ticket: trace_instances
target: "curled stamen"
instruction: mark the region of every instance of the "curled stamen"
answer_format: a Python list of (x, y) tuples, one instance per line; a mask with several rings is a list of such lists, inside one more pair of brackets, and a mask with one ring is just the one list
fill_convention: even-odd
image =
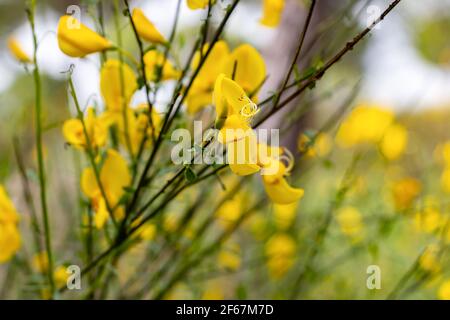
[(295, 163), (295, 161), (294, 157), (292, 153), (289, 149), (285, 148), (283, 148), (283, 150), (284, 154), (280, 156), (280, 161), (284, 161), (286, 164), (286, 175), (289, 175), (293, 168)]
[(249, 120), (253, 118), (260, 110), (257, 105), (250, 100), (249, 100), (247, 104), (242, 107), (240, 111), (240, 115)]

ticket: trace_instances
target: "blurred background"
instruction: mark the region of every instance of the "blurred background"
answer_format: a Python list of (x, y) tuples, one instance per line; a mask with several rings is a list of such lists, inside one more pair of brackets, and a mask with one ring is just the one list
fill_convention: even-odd
[[(352, 95), (351, 106), (361, 103), (374, 104), (395, 111), (399, 121), (408, 127), (410, 139), (406, 156), (402, 161), (389, 165), (379, 159), (365, 163), (352, 189), (348, 204), (360, 208), (369, 229), (375, 229), (363, 244), (356, 245), (339, 236), (336, 228), (318, 263), (322, 268), (310, 279), (310, 283), (321, 283), (304, 289), (306, 298), (383, 298), (387, 292), (369, 291), (354, 283), (363, 283), (366, 276), (365, 267), (375, 261), (388, 271), (383, 284), (392, 289), (422, 248), (431, 241), (428, 234), (417, 236), (412, 233), (411, 220), (400, 221), (395, 211), (390, 188), (395, 181), (412, 175), (423, 184), (423, 203), (431, 201), (428, 195), (443, 201), (439, 202), (447, 215), (447, 201), (439, 186), (443, 158), (435, 153), (450, 136), (448, 129), (450, 104), (450, 0), (409, 1), (405, 0), (376, 29), (339, 63), (335, 65), (305, 98), (293, 102), (290, 109), (270, 121), (266, 126), (277, 127), (291, 110), (304, 101), (315, 104), (314, 110), (307, 113), (287, 134), (284, 143), (292, 149), (297, 149), (297, 137), (306, 130), (316, 130)], [(96, 54), (83, 59), (70, 59), (59, 50), (55, 33), (59, 17), (66, 14), (69, 5), (80, 5), (81, 21), (95, 30), (97, 1), (47, 0), (39, 8), (37, 19), (39, 46), (38, 58), (44, 79), (45, 143), (50, 172), (51, 207), (55, 224), (76, 223), (76, 199), (77, 169), (66, 165), (74, 155), (67, 153), (61, 134), (61, 125), (69, 116), (66, 77), (62, 73), (75, 63), (74, 79), (79, 99), (83, 107), (93, 103), (101, 108), (103, 103), (99, 91), (99, 60)], [(28, 54), (32, 52), (31, 32), (25, 15), (25, 0), (0, 0), (0, 120), (0, 181), (7, 185), (19, 210), (26, 211), (19, 191), (20, 187), (12, 141), (17, 137), (24, 158), (30, 168), (28, 174), (36, 179), (33, 163), (34, 155), (33, 103), (34, 95), (32, 78), (11, 56), (7, 48), (7, 37), (15, 36)], [(283, 77), (296, 48), (298, 34), (307, 13), (306, 1), (287, 0), (281, 24), (278, 28), (270, 29), (260, 25), (261, 0), (243, 0), (224, 33), (232, 47), (245, 42), (255, 46), (265, 58), (269, 77), (260, 94), (262, 98), (272, 93)], [(300, 58), (299, 67), (319, 66), (377, 17), (389, 4), (389, 0), (318, 0), (318, 5), (304, 50)], [(307, 161), (300, 163), (304, 173), (297, 181), (307, 191), (299, 210), (299, 229), (294, 229), (297, 235), (307, 235), (320, 222), (320, 213), (326, 209), (352, 156), (349, 151), (333, 150), (314, 167)], [(130, 3), (141, 8), (163, 34), (168, 38), (174, 17), (177, 0), (137, 0)], [(184, 0), (176, 42), (176, 60), (183, 61), (194, 36), (198, 31), (205, 12), (188, 10)], [(163, 89), (155, 108), (163, 112), (174, 84), (169, 82)], [(436, 284), (412, 292), (413, 298), (436, 298)], [(218, 24), (229, 1), (218, 0), (217, 10), (213, 11), (212, 29)], [(113, 23), (105, 9), (107, 37), (114, 40)], [(131, 32), (128, 28), (124, 38), (124, 47), (136, 48)], [(59, 241), (55, 241), (57, 247), (69, 258), (72, 254)], [(61, 240), (70, 237), (70, 232), (58, 230), (55, 235)], [(142, 93), (134, 97), (133, 105), (144, 101)], [(273, 290), (270, 297), (285, 297), (280, 290)], [(252, 290), (245, 297), (259, 298), (257, 290)], [(250, 279), (254, 286), (258, 288), (260, 279)], [(224, 297), (235, 297), (234, 293), (226, 293)], [(108, 1), (102, 1), (105, 8), (111, 5)], [(305, 242), (300, 247), (308, 247), (311, 243)]]

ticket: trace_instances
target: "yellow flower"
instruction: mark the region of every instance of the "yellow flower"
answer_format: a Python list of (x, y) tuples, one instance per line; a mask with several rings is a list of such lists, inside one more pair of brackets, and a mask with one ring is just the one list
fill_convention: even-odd
[(55, 283), (57, 287), (62, 287), (66, 285), (67, 283), (68, 276), (67, 269), (65, 266), (57, 266), (59, 267), (55, 268), (53, 275)]
[[(209, 3), (209, 0), (187, 0), (187, 4), (190, 9), (194, 10), (199, 9), (203, 9), (207, 7)], [(211, 4), (215, 4), (215, 0), (211, 0)]]
[(439, 261), (439, 252), (440, 250), (438, 245), (429, 245), (425, 250), (423, 254), (420, 256), (419, 260), (419, 264), (421, 268), (425, 271), (432, 273), (438, 273), (441, 269), (441, 265)]
[(6, 193), (4, 187), (0, 184), (0, 264), (9, 261), (16, 253), (20, 249), (21, 243), (21, 237), (17, 225), (19, 220), (19, 216), (12, 202)]
[(241, 216), (243, 208), (242, 207), (242, 198), (240, 195), (236, 195), (235, 197), (224, 202), (215, 213), (219, 223), (223, 228), (232, 228)]
[[(101, 147), (105, 145), (107, 137), (107, 126), (105, 126), (104, 122), (97, 118), (95, 114), (95, 110), (91, 107), (87, 111), (87, 115), (85, 116), (84, 121), (86, 128), (87, 134), (89, 139), (90, 145), (93, 148)], [(70, 119), (64, 122), (62, 131), (64, 136), (66, 140), (69, 144), (79, 148), (83, 148), (87, 147), (87, 143), (85, 134), (81, 120), (74, 118), (75, 119)]]
[[(188, 112), (192, 114), (197, 112), (205, 106), (212, 103), (212, 93), (214, 88), (214, 84), (217, 78), (223, 70), (223, 66), (227, 57), (229, 54), (229, 48), (225, 41), (218, 41), (212, 49), (202, 66), (196, 78), (193, 83), (186, 100), (187, 108)], [(196, 52), (191, 65), (191, 69), (194, 70), (198, 67), (201, 57), (200, 52)], [(205, 54), (209, 48), (209, 44), (205, 44), (202, 49), (202, 53)]]
[(139, 36), (145, 40), (152, 43), (158, 43), (162, 44), (166, 42), (166, 40), (162, 34), (158, 30), (154, 25), (145, 15), (142, 10), (138, 8), (134, 8), (132, 14), (132, 18)]
[(411, 177), (407, 177), (396, 182), (393, 187), (392, 192), (396, 209), (399, 210), (404, 210), (410, 208), (413, 202), (419, 195), (422, 189), (421, 183), (416, 179)]
[(399, 158), (404, 152), (406, 148), (408, 140), (408, 133), (405, 127), (401, 125), (397, 124), (392, 124), (386, 131), (380, 143), (380, 149), (382, 154), (389, 160), (395, 160)]
[[(141, 104), (135, 109), (127, 108), (127, 115), (126, 119), (128, 123), (127, 127), (124, 126), (124, 118), (121, 112), (112, 116), (116, 119), (114, 121), (118, 126), (120, 142), (127, 147), (127, 139), (129, 138), (133, 155), (137, 154), (144, 138), (146, 141), (144, 147), (150, 146), (152, 141), (150, 138), (152, 134), (152, 129), (149, 123), (148, 114), (148, 108), (146, 104)], [(155, 132), (155, 136), (158, 134), (162, 124), (162, 117), (152, 108), (152, 122)]]
[(349, 206), (340, 209), (337, 214), (337, 220), (340, 226), (342, 233), (350, 237), (355, 239), (359, 238), (362, 234), (363, 229), (363, 225), (362, 218), (360, 212), (356, 208)]
[(441, 176), (441, 185), (443, 189), (446, 193), (450, 193), (450, 167), (446, 167)]
[(422, 231), (427, 233), (431, 233), (435, 231), (442, 225), (443, 219), (440, 212), (437, 208), (431, 207), (427, 207), (421, 212), (416, 213), (414, 222), (417, 230)]
[(263, 0), (263, 16), (260, 20), (260, 23), (268, 27), (276, 27), (279, 25), (284, 7), (285, 5), (285, 0)]
[(144, 56), (144, 61), (145, 65), (146, 75), (149, 81), (154, 81), (158, 79), (158, 73), (162, 72), (160, 79), (165, 80), (178, 79), (180, 75), (179, 71), (175, 69), (171, 62), (167, 58), (165, 61), (164, 66), (162, 66), (164, 61), (164, 56), (161, 52), (154, 50), (149, 50)]
[(288, 229), (291, 226), (295, 219), (298, 206), (298, 202), (293, 202), (293, 203), (285, 205), (279, 204), (275, 204), (274, 207), (274, 213), (275, 223), (278, 228), (282, 230)]
[(59, 48), (67, 55), (73, 57), (83, 57), (89, 54), (106, 50), (112, 47), (112, 45), (109, 41), (92, 30), (71, 16), (65, 15), (60, 18), (58, 26), (57, 35)]
[[(111, 208), (115, 208), (125, 192), (124, 188), (130, 185), (131, 178), (126, 161), (122, 157), (117, 151), (111, 149), (107, 151), (105, 159), (99, 173), (100, 177), (100, 182), (103, 187), (108, 203)], [(102, 228), (106, 222), (109, 216), (106, 203), (96, 179), (93, 168), (87, 168), (82, 172), (81, 185), (83, 193), (92, 201), (95, 213), (94, 221), (97, 228)], [(123, 216), (123, 207), (117, 207), (114, 212), (115, 217), (119, 219)]]
[(33, 256), (31, 264), (32, 268), (37, 272), (43, 274), (47, 272), (49, 264), (47, 252), (46, 251), (42, 251), (42, 252), (37, 253)]
[(387, 129), (392, 123), (394, 119), (393, 113), (389, 110), (374, 106), (361, 105), (361, 106), (355, 108), (350, 114), (342, 123), (338, 131), (336, 139), (340, 146), (346, 148), (365, 143), (379, 143), (383, 137)]
[(438, 294), (437, 295), (440, 300), (450, 300), (450, 280), (445, 280), (441, 285), (438, 290)]
[(226, 59), (223, 71), (226, 77), (234, 80), (246, 93), (252, 99), (256, 101), (259, 89), (264, 81), (266, 76), (266, 69), (264, 60), (257, 50), (249, 44), (243, 44), (233, 50), (231, 54)]
[(16, 59), (20, 62), (23, 63), (28, 63), (32, 62), (31, 58), (29, 56), (22, 48), (20, 44), (17, 40), (17, 39), (13, 37), (9, 37), (8, 40), (8, 47), (11, 53), (14, 57)]
[(241, 264), (240, 252), (240, 248), (238, 244), (236, 243), (230, 243), (232, 244), (228, 244), (219, 252), (217, 260), (219, 266), (229, 270), (235, 271), (240, 268)]
[[(138, 88), (136, 76), (132, 69), (125, 63), (121, 64), (119, 60), (109, 59), (103, 64), (100, 75), (100, 90), (106, 104), (107, 110), (116, 112), (123, 110), (124, 106), (127, 107), (133, 95)], [(121, 69), (122, 67), (123, 81), (123, 89), (121, 83)]]
[(141, 239), (148, 241), (150, 241), (154, 239), (156, 234), (156, 225), (149, 223), (146, 224), (140, 228), (139, 234)]
[(225, 143), (238, 140), (246, 136), (251, 127), (249, 123), (254, 115), (258, 112), (258, 108), (239, 85), (234, 81), (222, 74), (220, 74), (216, 80), (214, 88), (214, 97), (216, 109), (216, 128), (220, 129), (219, 140), (220, 142)]
[(316, 157), (314, 156), (324, 157), (328, 155), (331, 150), (332, 145), (332, 141), (329, 135), (325, 133), (321, 133), (317, 135), (314, 142), (312, 142), (310, 137), (302, 133), (299, 137), (297, 142), (298, 150), (303, 154), (309, 157)]
[(224, 300), (223, 285), (217, 281), (208, 281), (208, 282), (202, 296), (202, 300)]
[(291, 268), (295, 261), (296, 249), (296, 244), (294, 240), (287, 234), (280, 233), (272, 236), (267, 242), (265, 247), (265, 251), (267, 259), (267, 267), (268, 267), (270, 276), (275, 279), (279, 279), (284, 276), (287, 272)]

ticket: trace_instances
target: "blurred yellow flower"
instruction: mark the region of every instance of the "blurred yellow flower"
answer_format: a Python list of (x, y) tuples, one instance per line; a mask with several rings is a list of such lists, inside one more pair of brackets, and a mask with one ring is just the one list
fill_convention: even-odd
[[(97, 118), (95, 112), (94, 108), (88, 107), (87, 114), (84, 119), (84, 123), (86, 127), (87, 135), (90, 143), (90, 147), (94, 149), (105, 145), (107, 137), (107, 127), (101, 119)], [(82, 121), (76, 118), (65, 121), (62, 128), (63, 134), (67, 142), (68, 143), (78, 148), (83, 148), (87, 147), (86, 137), (83, 126)]]
[(149, 42), (154, 43), (158, 43), (163, 44), (167, 41), (162, 34), (158, 30), (154, 25), (145, 15), (143, 11), (139, 8), (134, 8), (132, 14), (132, 19), (135, 25), (137, 31), (140, 37)]
[(203, 9), (207, 7), (209, 3), (209, 1), (211, 1), (211, 4), (214, 4), (216, 0), (191, 0), (187, 0), (187, 4), (190, 9), (194, 10), (199, 9)]
[(279, 25), (282, 15), (285, 4), (285, 0), (263, 0), (263, 15), (261, 19), (260, 18), (260, 23), (268, 27), (276, 27)]
[(218, 255), (217, 260), (219, 266), (228, 270), (236, 271), (236, 270), (240, 268), (241, 264), (240, 249), (239, 245), (236, 243), (227, 243), (220, 251)]
[(364, 227), (362, 218), (361, 214), (357, 208), (351, 206), (347, 206), (338, 210), (336, 217), (342, 233), (354, 239), (357, 239), (361, 237), (363, 232)]
[(342, 147), (346, 148), (354, 146), (358, 144), (367, 143), (379, 143), (383, 137), (387, 129), (392, 123), (394, 120), (394, 114), (389, 110), (374, 106), (361, 105), (355, 108), (345, 120), (344, 120), (339, 128), (336, 139), (338, 144)]
[(439, 287), (437, 295), (440, 300), (450, 300), (450, 280), (446, 280)]
[(112, 48), (112, 44), (106, 39), (95, 32), (71, 16), (65, 15), (60, 18), (57, 31), (57, 36), (59, 48), (67, 55), (73, 57), (83, 57), (89, 54), (106, 50)]
[(380, 151), (387, 159), (392, 161), (397, 159), (404, 153), (407, 146), (408, 140), (408, 133), (405, 127), (399, 124), (392, 124), (386, 131), (380, 143)]
[(321, 133), (317, 135), (314, 142), (312, 142), (312, 139), (307, 135), (303, 133), (299, 135), (297, 142), (298, 150), (303, 154), (309, 157), (323, 157), (327, 156), (330, 152), (332, 147), (332, 140), (329, 135), (325, 133)]
[(440, 250), (438, 245), (429, 245), (419, 259), (419, 264), (421, 268), (425, 271), (432, 273), (438, 273), (441, 269), (441, 264), (439, 260), (439, 252)]
[(411, 177), (407, 177), (398, 181), (394, 183), (392, 190), (392, 194), (394, 199), (395, 206), (397, 210), (404, 210), (410, 208), (414, 200), (420, 195), (422, 188), (421, 182), (416, 179)]
[[(108, 59), (103, 65), (100, 74), (100, 90), (106, 105), (107, 110), (114, 112), (122, 111), (124, 108), (128, 106), (133, 95), (138, 88), (136, 76), (133, 70), (125, 63), (121, 64), (120, 60)], [(122, 89), (121, 72), (123, 76), (123, 87)]]
[(296, 244), (294, 240), (288, 235), (283, 233), (279, 233), (273, 235), (266, 244), (265, 248), (265, 252), (267, 259), (267, 266), (269, 271), (269, 275), (274, 279), (279, 279), (283, 277), (287, 272), (291, 268), (295, 261), (296, 251)]
[(224, 202), (218, 209), (215, 214), (217, 218), (219, 224), (224, 228), (232, 228), (237, 221), (238, 221), (241, 216), (243, 209), (242, 202), (242, 198), (239, 194), (234, 197)]
[(214, 281), (208, 281), (208, 282), (205, 287), (205, 289), (202, 296), (202, 300), (222, 300), (224, 299), (223, 284), (216, 280), (212, 280)]
[(427, 233), (431, 233), (435, 231), (441, 227), (443, 220), (442, 216), (440, 212), (437, 208), (431, 207), (426, 207), (420, 212), (416, 213), (414, 222), (417, 230), (422, 231)]
[(279, 204), (275, 204), (274, 207), (274, 213), (275, 223), (278, 229), (283, 230), (285, 230), (289, 228), (293, 223), (296, 217), (297, 210), (298, 206), (298, 202), (293, 202), (293, 203), (285, 205)]
[(442, 188), (446, 193), (450, 193), (450, 167), (446, 167), (443, 172), (441, 176), (441, 184)]
[(148, 223), (146, 224), (140, 228), (139, 232), (140, 238), (147, 241), (151, 241), (155, 238), (156, 234), (156, 225), (154, 224)]
[[(100, 178), (100, 182), (102, 186), (109, 205), (111, 209), (115, 208), (114, 215), (119, 220), (123, 215), (123, 207), (116, 207), (119, 201), (125, 192), (124, 188), (128, 186), (131, 182), (131, 178), (126, 161), (117, 151), (111, 149), (106, 152), (106, 155), (99, 173)], [(81, 179), (81, 188), (83, 192), (92, 202), (95, 212), (94, 221), (97, 228), (102, 228), (109, 217), (108, 208), (95, 176), (94, 169), (89, 167), (89, 168), (84, 169)]]
[(169, 60), (170, 59), (164, 59), (164, 55), (160, 52), (156, 50), (149, 50), (144, 56), (144, 60), (147, 79), (150, 81), (154, 81), (158, 79), (158, 74), (161, 72), (160, 80), (165, 80), (178, 79), (181, 73), (177, 70), (175, 68)]
[(45, 251), (41, 251), (43, 252), (36, 253), (32, 258), (31, 265), (34, 271), (43, 274), (47, 272), (49, 264), (47, 252)]
[(23, 49), (17, 39), (13, 37), (9, 37), (8, 40), (8, 47), (10, 52), (15, 59), (22, 63), (28, 63), (32, 62), (32, 61), (30, 57)]
[(67, 268), (63, 265), (56, 268), (55, 268), (53, 276), (54, 277), (55, 285), (58, 287), (62, 287), (66, 285), (68, 277)]
[(16, 210), (12, 202), (8, 196), (3, 186), (0, 184), (0, 264), (9, 261), (16, 253), (20, 249), (21, 243), (21, 237), (17, 226), (19, 219), (19, 215)]

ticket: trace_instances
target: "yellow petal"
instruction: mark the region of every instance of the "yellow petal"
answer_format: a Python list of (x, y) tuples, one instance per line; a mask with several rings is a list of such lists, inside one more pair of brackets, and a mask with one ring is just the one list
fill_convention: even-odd
[(264, 60), (257, 50), (248, 44), (243, 44), (236, 48), (229, 56), (225, 64), (225, 73), (227, 77), (232, 78), (241, 86), (248, 95), (252, 94), (256, 96), (257, 92), (256, 92), (263, 82), (266, 76), (266, 69)]
[(121, 65), (120, 61), (113, 59), (109, 59), (103, 65), (100, 76), (100, 89), (108, 110), (113, 111), (121, 111), (124, 106), (128, 106), (132, 96), (137, 89), (138, 88), (136, 76), (131, 67), (124, 63), (122, 64), (123, 80), (124, 87), (122, 94), (121, 77)]
[(300, 188), (294, 188), (290, 186), (287, 182), (285, 178), (280, 178), (273, 182), (269, 177), (271, 176), (262, 176), (263, 178), (264, 185), (266, 192), (271, 200), (275, 203), (280, 204), (289, 204), (297, 201), (302, 198), (304, 194), (304, 190)]
[(13, 203), (7, 194), (6, 191), (2, 185), (0, 185), (0, 224), (4, 223), (5, 224), (16, 224), (19, 220), (19, 216)]
[[(209, 0), (187, 0), (187, 4), (190, 9), (194, 10), (199, 9), (203, 9), (207, 7), (209, 2)], [(211, 4), (214, 4), (215, 2), (215, 0), (211, 0)]]
[(222, 128), (220, 129), (218, 137), (218, 141), (223, 144), (230, 143), (228, 142), (236, 141), (240, 140), (244, 138), (248, 135), (252, 133), (251, 127), (248, 123), (245, 118), (237, 114), (234, 114), (227, 117)]
[(109, 41), (92, 30), (71, 16), (65, 15), (60, 18), (57, 32), (58, 44), (61, 50), (67, 55), (73, 57), (83, 57), (89, 54), (106, 50), (112, 47), (112, 45)]
[(100, 189), (99, 189), (93, 168), (85, 168), (82, 173), (81, 182), (80, 180), (81, 185), (81, 189), (84, 194), (89, 198), (92, 199), (96, 197), (100, 194)]
[(94, 219), (94, 223), (97, 228), (98, 229), (102, 229), (107, 221), (109, 217), (109, 213), (107, 209), (106, 203), (104, 199), (105, 198), (100, 197), (99, 201), (98, 199), (97, 209), (95, 212)]
[(257, 150), (256, 135), (252, 134), (244, 136), (244, 138), (227, 144), (227, 156), (229, 165), (232, 172), (240, 176), (244, 176), (253, 174), (259, 171), (260, 167), (257, 162)]
[(21, 239), (19, 231), (15, 224), (6, 223), (6, 224), (0, 223), (0, 264), (10, 260), (14, 255), (20, 248), (21, 244)]
[(25, 63), (29, 63), (32, 61), (28, 54), (24, 51), (19, 43), (14, 37), (10, 37), (8, 40), (8, 47), (12, 55), (20, 62)]
[(125, 160), (117, 151), (111, 149), (107, 151), (107, 155), (100, 172), (100, 179), (105, 189), (110, 206), (114, 207), (120, 199), (124, 193), (124, 188), (130, 185), (131, 179), (127, 164)]
[(394, 124), (387, 129), (385, 134), (380, 144), (380, 149), (383, 155), (389, 160), (395, 160), (399, 158), (404, 152), (406, 148), (408, 139), (408, 133), (404, 126), (398, 124)]
[(135, 25), (137, 31), (140, 37), (149, 42), (162, 44), (166, 42), (164, 37), (157, 29), (154, 25), (145, 15), (140, 8), (133, 9), (132, 18)]
[(260, 23), (268, 27), (275, 27), (279, 25), (284, 7), (285, 3), (285, 0), (263, 0), (263, 16), (260, 20)]

